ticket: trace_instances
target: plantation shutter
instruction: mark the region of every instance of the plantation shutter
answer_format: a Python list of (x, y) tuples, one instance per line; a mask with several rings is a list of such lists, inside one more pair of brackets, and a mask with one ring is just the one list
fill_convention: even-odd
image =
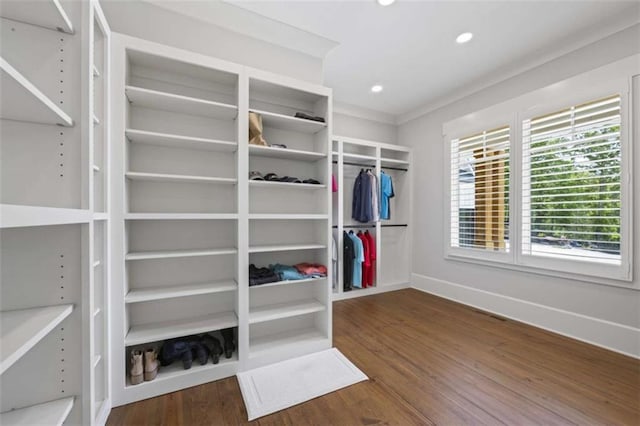
[(523, 121), (522, 228), (522, 251), (524, 255), (564, 258), (620, 264), (621, 188), (621, 142), (620, 135), (621, 113), (621, 96), (612, 96), (607, 98), (594, 101)]
[(451, 247), (507, 252), (509, 247), (506, 241), (508, 237), (509, 199), (509, 168), (510, 128), (506, 126), (467, 137), (451, 140), (451, 214), (450, 223)]

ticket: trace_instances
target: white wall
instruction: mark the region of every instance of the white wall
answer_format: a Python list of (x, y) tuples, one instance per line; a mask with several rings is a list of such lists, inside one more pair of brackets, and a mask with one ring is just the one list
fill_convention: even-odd
[[(414, 167), (414, 285), (419, 288), (512, 317), (623, 352), (640, 356), (640, 291), (507, 270), (444, 259), (443, 215), (447, 212), (443, 197), (443, 153), (442, 126), (445, 122), (631, 55), (640, 52), (640, 24), (627, 29), (538, 67), (401, 125), (398, 130), (399, 144), (414, 147), (413, 161), (421, 167)], [(635, 283), (640, 284), (640, 200), (636, 189), (634, 221)], [(633, 163), (635, 188), (640, 188), (640, 150), (637, 131)], [(640, 114), (636, 108), (634, 115), (637, 130)], [(635, 78), (635, 85), (640, 84), (640, 78)]]
[(333, 113), (333, 133), (337, 135), (386, 143), (397, 144), (397, 125), (354, 116), (341, 113)]
[(285, 75), (321, 85), (323, 77), (323, 69), (322, 60), (305, 54), (281, 47), (195, 19), (175, 13), (149, 3), (131, 0), (106, 1), (102, 0), (101, 4), (112, 31), (199, 53), (268, 71)]

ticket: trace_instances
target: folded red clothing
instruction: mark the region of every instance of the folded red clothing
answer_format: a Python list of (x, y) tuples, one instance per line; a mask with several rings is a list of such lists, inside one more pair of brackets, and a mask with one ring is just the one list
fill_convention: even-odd
[(304, 263), (300, 263), (293, 266), (301, 273), (307, 275), (312, 275), (316, 274), (325, 275), (327, 274), (327, 270), (326, 266), (320, 264)]

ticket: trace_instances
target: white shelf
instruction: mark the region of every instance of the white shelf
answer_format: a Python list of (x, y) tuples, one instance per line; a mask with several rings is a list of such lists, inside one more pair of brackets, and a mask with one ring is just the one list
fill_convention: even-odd
[(193, 257), (204, 256), (225, 255), (236, 254), (238, 249), (232, 248), (223, 248), (221, 249), (207, 249), (185, 250), (171, 250), (159, 251), (137, 252), (131, 252), (126, 255), (125, 259), (130, 261), (135, 260), (158, 259), (170, 258)]
[(5, 204), (0, 204), (0, 228), (9, 228), (56, 225), (86, 223), (90, 222), (91, 214), (89, 210), (59, 208)]
[(74, 404), (74, 397), (68, 397), (66, 398), (6, 412), (0, 414), (0, 424), (4, 425), (21, 426), (45, 425), (50, 426), (58, 426), (62, 425), (68, 416), (72, 409)]
[(286, 352), (287, 347), (298, 348), (310, 344), (321, 342), (328, 339), (325, 335), (318, 330), (313, 328), (296, 330), (259, 337), (250, 338), (250, 356), (253, 358), (261, 357), (275, 351), (281, 352), (282, 351)]
[(302, 133), (313, 134), (327, 127), (326, 123), (303, 119), (285, 115), (259, 110), (250, 110), (262, 116), (263, 126), (284, 130), (293, 131)]
[[(2, 95), (3, 101), (0, 105), (0, 118), (21, 121), (60, 125), (69, 127), (73, 126), (73, 120), (60, 108), (50, 99), (45, 95), (31, 82), (8, 63), (5, 59), (0, 57), (0, 67), (2, 70), (0, 84), (2, 88)], [(18, 2), (3, 2), (2, 7), (4, 8), (8, 4), (20, 3)]]
[(129, 141), (136, 143), (159, 146), (183, 149), (189, 149), (224, 152), (235, 152), (237, 149), (237, 143), (235, 142), (195, 137), (185, 136), (132, 129), (126, 129), (125, 134)]
[(173, 286), (144, 288), (131, 290), (125, 297), (125, 303), (135, 303), (172, 298), (186, 297), (191, 296), (233, 291), (237, 290), (237, 283), (231, 279), (226, 281), (181, 285)]
[(324, 305), (316, 300), (312, 299), (304, 300), (276, 304), (250, 308), (249, 317), (249, 324), (253, 324), (302, 315), (323, 311), (326, 309)]
[(150, 324), (132, 326), (127, 334), (125, 341), (126, 346), (148, 343), (178, 337), (185, 336), (238, 326), (238, 321), (235, 312), (224, 312), (196, 318), (181, 320), (161, 322)]
[(251, 289), (277, 286), (288, 285), (293, 285), (305, 283), (312, 282), (322, 281), (327, 279), (327, 277), (322, 277), (318, 278), (311, 278), (296, 280), (287, 280), (256, 285), (248, 287)]
[(249, 214), (249, 219), (252, 220), (327, 220), (329, 216), (326, 214)]
[(185, 370), (181, 361), (176, 361), (168, 366), (160, 366), (157, 377), (152, 381), (145, 381), (136, 385), (131, 385), (128, 377), (127, 380), (127, 388), (141, 389), (155, 385), (162, 381), (177, 379), (181, 379), (185, 376), (195, 375), (196, 376), (204, 375), (211, 370), (224, 369), (238, 362), (237, 350), (231, 358), (227, 359), (224, 355), (221, 356), (218, 364), (214, 364), (209, 361), (206, 365), (200, 365), (195, 359), (190, 369)]
[(382, 158), (381, 161), (381, 166), (384, 167), (403, 167), (408, 168), (409, 164), (409, 162), (405, 160), (394, 159), (388, 158)]
[(3, 1), (1, 11), (2, 17), (29, 24), (56, 30), (71, 34), (75, 32), (71, 21), (58, 0), (22, 1)]
[(216, 102), (202, 99), (179, 95), (131, 86), (126, 86), (125, 90), (127, 98), (132, 105), (136, 106), (194, 115), (226, 120), (236, 119), (237, 114), (237, 107), (233, 105)]
[(234, 220), (238, 218), (238, 215), (234, 213), (210, 213), (212, 214), (204, 213), (128, 213), (124, 215), (126, 220)]
[(1, 332), (0, 341), (0, 375), (31, 349), (60, 323), (73, 312), (73, 305), (65, 305), (26, 309), (0, 312), (0, 328)]
[(346, 160), (351, 161), (349, 160), (366, 161), (373, 162), (374, 166), (376, 161), (376, 156), (371, 156), (359, 154), (345, 153), (343, 153), (343, 159)]
[(309, 151), (305, 151), (286, 148), (271, 147), (249, 144), (249, 154), (252, 156), (286, 159), (301, 161), (306, 161), (313, 162), (327, 157), (326, 153), (321, 153)]
[(325, 249), (327, 245), (319, 244), (295, 244), (291, 245), (277, 245), (249, 246), (249, 253), (277, 252), (286, 251), (312, 250), (315, 249)]
[(325, 189), (327, 185), (321, 184), (315, 184), (297, 183), (285, 182), (269, 181), (249, 180), (249, 185), (252, 187), (277, 188), (292, 189), (303, 189), (308, 190), (321, 189)]
[(94, 212), (93, 217), (93, 219), (97, 221), (106, 220), (108, 219), (108, 214), (104, 212)]
[(126, 172), (125, 174), (128, 179), (135, 180), (159, 182), (172, 182), (195, 183), (229, 184), (234, 185), (237, 183), (237, 179), (216, 177), (198, 176), (186, 175), (166, 174), (139, 172)]

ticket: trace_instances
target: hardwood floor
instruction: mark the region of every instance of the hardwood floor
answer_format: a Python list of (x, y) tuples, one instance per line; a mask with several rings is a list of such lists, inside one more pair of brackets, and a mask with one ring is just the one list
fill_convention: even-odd
[[(394, 425), (467, 424), (549, 425), (560, 424), (593, 425), (597, 424), (640, 425), (640, 361), (510, 320), (505, 320), (472, 308), (414, 290), (404, 290), (334, 303), (334, 345), (369, 376), (370, 380), (255, 421), (258, 425), (297, 425), (306, 424), (361, 425), (384, 424)], [(227, 425), (246, 424), (246, 414), (236, 379), (230, 378), (114, 409), (108, 420), (109, 425)]]

